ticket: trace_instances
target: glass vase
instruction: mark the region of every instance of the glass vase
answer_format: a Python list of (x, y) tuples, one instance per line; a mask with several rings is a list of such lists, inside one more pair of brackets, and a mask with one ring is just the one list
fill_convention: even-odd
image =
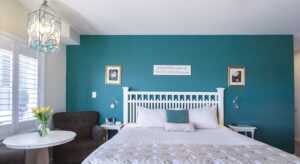
[(39, 136), (43, 137), (47, 136), (49, 130), (48, 130), (47, 126), (47, 122), (39, 122), (38, 129)]

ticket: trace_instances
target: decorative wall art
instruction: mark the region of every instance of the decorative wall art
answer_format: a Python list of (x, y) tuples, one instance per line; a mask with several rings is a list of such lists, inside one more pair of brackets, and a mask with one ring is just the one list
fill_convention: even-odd
[(245, 72), (245, 67), (228, 67), (228, 86), (245, 86), (245, 79), (246, 81)]
[(105, 80), (105, 84), (110, 85), (120, 85), (121, 83), (121, 66), (106, 66)]

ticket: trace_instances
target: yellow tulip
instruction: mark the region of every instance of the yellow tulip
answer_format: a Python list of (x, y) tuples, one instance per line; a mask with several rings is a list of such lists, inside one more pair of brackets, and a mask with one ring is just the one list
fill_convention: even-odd
[(49, 106), (45, 109), (47, 109), (47, 113), (49, 113), (51, 108)]
[(32, 108), (32, 112), (33, 112), (35, 117), (40, 121), (46, 121), (46, 122), (50, 119), (52, 114), (53, 114), (53, 109), (49, 106), (45, 107), (36, 107)]

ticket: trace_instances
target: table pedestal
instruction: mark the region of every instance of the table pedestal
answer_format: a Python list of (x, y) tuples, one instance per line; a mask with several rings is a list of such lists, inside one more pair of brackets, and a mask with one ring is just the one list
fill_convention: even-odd
[(41, 149), (37, 149), (36, 164), (49, 164), (49, 155), (48, 148), (39, 148)]

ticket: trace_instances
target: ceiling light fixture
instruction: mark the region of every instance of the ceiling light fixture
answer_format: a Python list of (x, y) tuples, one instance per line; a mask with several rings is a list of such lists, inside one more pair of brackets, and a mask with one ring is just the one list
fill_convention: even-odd
[(60, 51), (60, 47), (61, 25), (61, 20), (59, 17), (55, 16), (54, 12), (47, 3), (47, 2), (48, 1), (44, 0), (43, 3), (39, 9), (28, 14), (28, 45), (29, 47), (34, 49), (39, 52), (41, 52), (45, 54), (49, 54), (56, 53)]

